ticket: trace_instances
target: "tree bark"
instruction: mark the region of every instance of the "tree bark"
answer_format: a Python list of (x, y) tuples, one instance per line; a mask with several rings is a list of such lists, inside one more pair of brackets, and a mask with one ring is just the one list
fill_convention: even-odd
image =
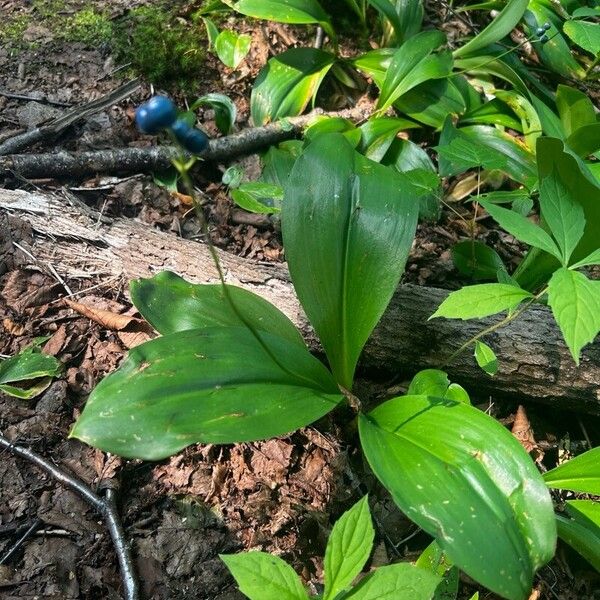
[[(217, 275), (206, 247), (200, 243), (175, 237), (134, 220), (115, 220), (99, 219), (97, 214), (68, 204), (50, 195), (0, 190), (0, 211), (10, 216), (12, 240), (29, 252), (29, 256), (12, 243), (12, 256), (5, 256), (4, 262), (17, 261), (46, 269), (48, 264), (66, 281), (89, 278), (95, 282), (117, 277), (129, 280), (153, 275), (162, 270), (171, 270), (191, 281), (199, 283), (218, 282)], [(584, 350), (580, 365), (576, 367), (563, 341), (549, 309), (543, 306), (534, 306), (515, 321), (484, 338), (496, 352), (500, 362), (499, 371), (493, 379), (486, 375), (476, 365), (471, 352), (466, 352), (446, 367), (451, 379), (464, 385), (471, 394), (480, 397), (511, 398), (520, 403), (531, 401), (542, 402), (561, 409), (574, 409), (600, 415), (600, 344), (596, 342)], [(400, 286), (389, 307), (366, 347), (361, 360), (361, 368), (408, 377), (420, 369), (438, 367), (467, 339), (496, 321), (497, 317), (466, 322), (442, 319), (428, 320), (448, 291), (405, 284)], [(258, 263), (219, 251), (227, 282), (253, 291), (276, 305), (299, 327), (313, 351), (319, 349), (318, 342), (297, 300), (285, 265)], [(0, 238), (4, 237), (6, 247), (6, 222), (0, 213)]]

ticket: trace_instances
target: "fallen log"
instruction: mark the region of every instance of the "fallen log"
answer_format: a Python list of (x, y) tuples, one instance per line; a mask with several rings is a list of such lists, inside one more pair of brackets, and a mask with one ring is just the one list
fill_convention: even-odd
[[(217, 274), (204, 245), (159, 231), (134, 220), (101, 221), (97, 216), (67, 205), (63, 200), (44, 194), (0, 190), (0, 211), (11, 216), (12, 231), (30, 230), (20, 240), (13, 238), (13, 259), (19, 259), (22, 264), (52, 265), (52, 269), (67, 281), (92, 277), (94, 281), (118, 277), (128, 280), (150, 276), (167, 268), (191, 281), (200, 283), (217, 282)], [(561, 409), (572, 409), (600, 415), (600, 345), (597, 341), (584, 350), (580, 366), (576, 367), (563, 341), (549, 309), (542, 306), (533, 306), (517, 320), (487, 336), (484, 340), (493, 347), (500, 359), (499, 371), (494, 378), (487, 377), (477, 366), (471, 353), (465, 353), (446, 367), (452, 380), (462, 384), (476, 397), (511, 398), (521, 403), (528, 401), (542, 402)], [(493, 318), (467, 322), (443, 319), (427, 320), (449, 292), (406, 284), (400, 286), (387, 311), (366, 347), (361, 360), (361, 367), (408, 377), (420, 369), (440, 366), (464, 341), (498, 320)], [(227, 282), (253, 291), (276, 305), (301, 329), (311, 348), (318, 351), (318, 343), (298, 303), (285, 265), (258, 263), (219, 251)]]

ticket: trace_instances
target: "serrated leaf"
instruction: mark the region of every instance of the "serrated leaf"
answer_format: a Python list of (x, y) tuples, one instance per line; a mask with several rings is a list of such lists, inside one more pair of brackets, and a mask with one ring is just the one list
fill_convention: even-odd
[[(398, 284), (415, 233), (418, 209), (412, 184), (397, 172), (367, 159), (355, 151), (341, 134), (325, 134), (317, 137), (297, 160), (285, 190), (282, 214), (282, 232), (290, 272), (299, 298), (322, 343), (337, 381), (346, 388), (351, 387), (357, 360), (367, 339), (384, 311)], [(310, 185), (306, 184), (310, 173)], [(378, 234), (372, 235), (375, 227)]]
[(543, 477), (547, 485), (552, 488), (570, 490), (576, 492), (587, 493), (596, 495), (600, 495), (600, 448), (595, 448), (573, 458), (553, 469), (545, 473)]
[(574, 360), (578, 365), (581, 350), (585, 345), (593, 341), (600, 330), (600, 282), (588, 280), (582, 273), (564, 268), (560, 268), (553, 274), (548, 285), (548, 302)]
[(468, 42), (458, 47), (454, 52), (455, 57), (465, 56), (476, 53), (483, 48), (500, 40), (510, 33), (521, 19), (528, 5), (529, 0), (510, 0), (500, 13), (492, 21), (487, 27)]
[(463, 287), (459, 290), (450, 293), (430, 318), (442, 317), (464, 319), (481, 318), (515, 308), (524, 300), (533, 297), (531, 293), (511, 285), (496, 283), (489, 283)]
[(484, 200), (479, 202), (501, 227), (517, 239), (530, 245), (548, 252), (560, 260), (561, 258), (561, 252), (557, 245), (547, 233), (542, 228), (516, 212), (493, 204)]
[(407, 563), (399, 563), (391, 565), (380, 567), (374, 572), (366, 577), (352, 590), (344, 596), (344, 600), (427, 600), (431, 598), (441, 578), (426, 569), (422, 569)]
[(575, 269), (586, 266), (596, 265), (600, 265), (600, 248), (599, 248), (586, 257), (570, 266), (571, 269)]
[(371, 520), (367, 495), (341, 516), (334, 526), (328, 541), (324, 561), (324, 579), (325, 589), (323, 600), (332, 600), (339, 593), (349, 587), (352, 582), (363, 568), (371, 552), (374, 538), (374, 530)]
[(70, 435), (91, 445), (122, 456), (150, 460), (160, 460), (193, 443), (229, 443), (262, 439), (288, 433), (321, 417), (331, 410), (343, 399), (327, 369), (305, 349), (273, 334), (258, 332), (260, 342), (248, 328), (219, 326), (170, 334), (133, 348), (118, 370), (107, 377), (94, 389)]
[(314, 97), (323, 79), (336, 59), (334, 55), (315, 48), (292, 48), (270, 59), (267, 64), (260, 72), (254, 84), (251, 95), (251, 109), (252, 119), (256, 127), (284, 117), (299, 115)]
[(478, 366), (484, 371), (491, 376), (496, 375), (498, 368), (498, 360), (493, 350), (486, 344), (478, 340), (475, 344), (474, 355)]
[(250, 36), (246, 34), (238, 34), (229, 30), (222, 30), (215, 40), (214, 47), (218, 57), (228, 67), (235, 69), (248, 54), (252, 40)]
[(244, 553), (227, 555), (219, 555), (234, 577), (241, 592), (245, 594), (250, 600), (308, 600), (308, 595), (295, 571), (287, 563), (277, 556), (262, 552), (253, 551)]
[(513, 600), (523, 600), (530, 591), (534, 572), (554, 555), (556, 532), (551, 498), (535, 465), (511, 433), (486, 414), (466, 404), (423, 396), (404, 396), (387, 401), (367, 415), (359, 415), (359, 430), (362, 447), (373, 472), (390, 492), (396, 503), (407, 516), (435, 538), (450, 560), (478, 582), (504, 597)]
[(600, 53), (600, 24), (574, 20), (569, 20), (563, 25), (563, 30), (574, 43), (595, 56)]
[(240, 319), (239, 312), (256, 330), (269, 332), (300, 346), (305, 347), (302, 337), (297, 329), (289, 319), (273, 305), (255, 294), (244, 289), (231, 285), (227, 286), (236, 310), (231, 307), (220, 284), (191, 284), (173, 272), (164, 271), (151, 278), (133, 280), (130, 284), (130, 292), (133, 303), (145, 319), (160, 333), (164, 335), (187, 330), (221, 326), (226, 327), (242, 327), (245, 323)]
[(479, 145), (470, 140), (460, 137), (456, 137), (445, 145), (440, 145), (435, 148), (439, 156), (451, 165), (444, 166), (443, 176), (450, 176), (458, 174), (475, 167), (482, 167), (486, 169), (505, 169), (507, 165), (507, 160), (506, 156), (494, 149)]

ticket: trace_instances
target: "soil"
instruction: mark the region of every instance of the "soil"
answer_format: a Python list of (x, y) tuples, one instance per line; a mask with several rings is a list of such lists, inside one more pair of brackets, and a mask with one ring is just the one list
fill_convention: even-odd
[[(95, 384), (118, 366), (127, 350), (154, 334), (145, 328), (119, 330), (86, 317), (64, 301), (66, 294), (76, 293), (75, 301), (120, 315), (136, 315), (120, 281), (66, 281), (49, 271), (15, 269), (9, 261), (0, 264), (0, 355), (11, 356), (40, 336), (47, 337), (42, 349), (62, 361), (65, 370), (40, 397), (27, 402), (0, 394), (0, 431), (12, 441), (32, 449), (94, 487), (107, 480), (118, 482), (121, 517), (133, 548), (144, 599), (243, 599), (218, 555), (250, 548), (273, 552), (289, 560), (313, 592), (318, 593), (326, 538), (337, 517), (368, 491), (378, 536), (372, 567), (400, 558), (414, 559), (430, 540), (401, 515), (361, 461), (351, 414), (337, 414), (289, 436), (268, 441), (226, 446), (196, 445), (163, 462), (124, 461), (67, 438), (68, 432)], [(23, 544), (0, 568), (0, 596), (6, 600), (26, 598), (86, 599), (121, 598), (121, 581), (113, 549), (103, 521), (83, 500), (28, 463), (3, 452), (0, 461), (0, 560), (27, 530), (32, 529)], [(67, 106), (90, 101), (116, 88), (127, 77), (108, 49), (63, 40), (33, 18), (21, 36), (28, 44), (15, 50), (6, 45), (0, 48), (0, 141), (54, 117)], [(126, 178), (100, 177), (74, 181), (24, 181), (16, 177), (4, 184), (21, 189), (65, 190), (102, 214), (136, 218), (177, 235), (197, 240), (202, 234), (185, 195), (168, 192), (147, 175)], [(450, 249), (455, 242), (473, 235), (495, 247), (507, 264), (516, 265), (523, 250), (513, 239), (473, 216), (469, 206), (457, 202), (444, 208), (440, 221), (420, 224), (406, 274), (407, 281), (453, 289), (464, 283), (452, 264)], [(283, 261), (283, 251), (277, 223), (236, 209), (220, 181), (225, 165), (207, 166), (196, 176), (214, 244), (251, 260)], [(237, 72), (226, 68), (210, 53), (195, 93), (177, 99), (182, 103), (209, 92), (227, 93), (238, 108), (237, 130), (249, 126), (249, 90), (258, 71), (270, 55), (306, 39), (306, 29), (269, 24), (259, 27), (237, 21), (236, 27), (252, 35), (252, 51)], [(133, 122), (134, 107), (153, 93), (148, 84), (126, 101), (92, 117), (45, 146), (44, 150), (84, 150), (155, 144), (157, 139), (137, 134)], [(570, 600), (593, 598), (600, 579), (566, 547), (560, 547), (556, 559), (537, 574), (534, 598)], [(596, 442), (598, 422), (531, 406), (526, 408), (538, 445), (546, 449), (545, 465), (553, 467), (559, 449), (583, 443), (588, 434)], [(357, 393), (368, 402), (390, 397), (406, 382), (364, 372)], [(518, 403), (500, 404), (490, 397), (475, 400), (508, 426), (513, 422)], [(39, 2), (0, 0), (1, 15), (34, 15)], [(141, 2), (111, 0), (103, 3), (113, 19)], [(218, 135), (212, 112), (207, 110), (199, 116), (210, 135)], [(256, 156), (241, 162), (249, 178), (260, 169)], [(463, 578), (460, 597), (469, 598), (478, 586)], [(67, 15), (79, 9), (84, 3), (69, 2)], [(480, 598), (495, 598), (482, 589)], [(16, 99), (10, 95), (30, 96), (31, 100)]]

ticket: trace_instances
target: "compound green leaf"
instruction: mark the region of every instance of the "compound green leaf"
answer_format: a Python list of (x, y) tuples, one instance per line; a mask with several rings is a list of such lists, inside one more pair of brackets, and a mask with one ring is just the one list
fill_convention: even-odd
[[(130, 283), (130, 291), (133, 303), (145, 319), (160, 333), (164, 335), (186, 330), (220, 326), (229, 327), (241, 327), (245, 324), (227, 300), (221, 284), (192, 284), (172, 272), (164, 271), (151, 278), (135, 280)], [(226, 286), (237, 310), (255, 329), (268, 332), (304, 347), (304, 342), (299, 332), (290, 320), (271, 303), (244, 289), (230, 285)]]
[(450, 293), (430, 319), (438, 317), (465, 319), (481, 318), (515, 308), (524, 300), (533, 297), (530, 293), (512, 285), (497, 283), (489, 283), (463, 287)]
[(260, 342), (248, 328), (221, 326), (176, 332), (135, 347), (118, 370), (104, 379), (93, 391), (70, 435), (91, 445), (122, 456), (150, 460), (162, 459), (193, 443), (229, 443), (262, 439), (288, 433), (321, 417), (334, 408), (342, 399), (329, 372), (308, 350), (270, 333), (259, 332)]
[(475, 345), (474, 354), (478, 366), (484, 371), (491, 376), (496, 375), (498, 368), (498, 360), (493, 350), (486, 344), (478, 340)]
[(581, 349), (587, 344), (593, 341), (600, 330), (600, 282), (588, 280), (582, 273), (564, 268), (560, 268), (552, 276), (548, 285), (548, 302), (574, 360), (578, 365)]
[(575, 20), (569, 20), (563, 25), (563, 30), (574, 43), (595, 56), (600, 53), (600, 24)]
[(569, 268), (576, 269), (585, 266), (596, 265), (600, 265), (600, 248), (599, 248), (586, 257), (574, 264)]
[(568, 518), (557, 514), (556, 516), (558, 533), (559, 537), (585, 558), (596, 570), (600, 572), (600, 527), (590, 524), (587, 518)]
[(324, 561), (324, 581), (325, 589), (323, 600), (331, 600), (348, 587), (362, 570), (371, 553), (374, 536), (374, 530), (371, 519), (368, 503), (368, 497), (365, 496), (341, 517), (335, 524), (328, 540)]
[(554, 556), (556, 531), (551, 497), (535, 465), (514, 437), (494, 419), (467, 404), (424, 396), (404, 396), (387, 401), (367, 415), (359, 415), (359, 431), (362, 446), (368, 461), (376, 476), (391, 493), (396, 503), (407, 516), (432, 536), (454, 564), (478, 582), (507, 599), (524, 600), (530, 592), (534, 572)]
[(238, 554), (224, 555), (219, 555), (230, 571), (235, 579), (241, 592), (251, 600), (308, 600), (309, 597), (298, 576), (290, 565), (277, 556), (262, 552), (253, 551)]
[(232, 7), (239, 13), (256, 18), (285, 23), (294, 24), (300, 24), (319, 23), (331, 38), (335, 39), (335, 33), (332, 27), (327, 14), (316, 0), (240, 0)]
[(494, 20), (483, 30), (467, 43), (460, 46), (454, 52), (455, 57), (467, 56), (475, 53), (489, 45), (499, 41), (511, 32), (521, 19), (527, 8), (529, 0), (510, 0)]
[(546, 231), (522, 215), (512, 210), (501, 207), (487, 201), (480, 201), (480, 203), (495, 221), (510, 234), (519, 240), (537, 248), (544, 250), (560, 260), (562, 255), (560, 250), (555, 242)]
[(386, 599), (403, 600), (429, 600), (433, 595), (437, 586), (440, 582), (440, 577), (428, 570), (417, 567), (407, 563), (400, 563), (381, 567), (366, 577), (349, 593), (344, 596), (344, 600), (382, 600)]
[(595, 448), (575, 457), (544, 474), (544, 479), (547, 485), (552, 488), (570, 490), (575, 492), (588, 493), (600, 496), (600, 448)]
[(450, 73), (452, 66), (452, 58), (450, 52), (444, 52), (437, 54), (431, 54), (434, 50), (445, 42), (446, 36), (440, 31), (424, 31), (406, 41), (395, 53), (386, 72), (377, 105), (377, 109), (382, 112), (386, 110), (404, 94), (421, 83), (429, 80), (447, 77)]
[(220, 60), (228, 67), (235, 69), (247, 55), (249, 51), (251, 43), (251, 36), (244, 34), (238, 34), (229, 30), (223, 30), (217, 37), (214, 44), (215, 50)]
[(295, 116), (300, 114), (314, 97), (323, 79), (335, 61), (335, 55), (318, 49), (310, 48), (292, 48), (270, 59), (260, 72), (253, 87), (251, 95), (251, 112), (253, 121), (256, 126), (260, 126), (272, 121), (289, 116)]
[(337, 382), (350, 390), (354, 371), (363, 346), (384, 311), (398, 284), (414, 237), (419, 206), (413, 186), (408, 179), (395, 171), (367, 159), (355, 151), (341, 134), (323, 134), (314, 140), (296, 162), (286, 188), (282, 212), (282, 232), (290, 272), (299, 298), (322, 343)]

